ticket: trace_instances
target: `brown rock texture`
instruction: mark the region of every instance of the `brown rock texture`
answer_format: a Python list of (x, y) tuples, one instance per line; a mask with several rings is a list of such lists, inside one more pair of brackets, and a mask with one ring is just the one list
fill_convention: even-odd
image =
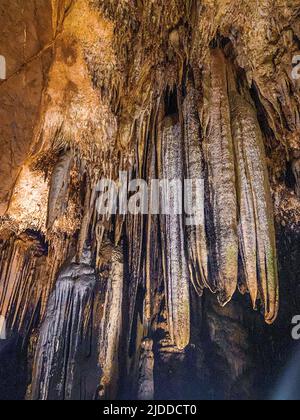
[(42, 96), (42, 91), (45, 85), (54, 47), (55, 36), (52, 31), (51, 6), (50, 2), (37, 1), (21, 2), (2, 1), (0, 6), (1, 24), (1, 54), (6, 60), (6, 80), (0, 82), (1, 108), (0, 113), (1, 126), (0, 130), (1, 146), (0, 153), (1, 177), (0, 181), (1, 185), (0, 193), (1, 203), (0, 211), (1, 215), (5, 213), (17, 178), (21, 171), (24, 163), (28, 157), (33, 138), (34, 128), (38, 118)]

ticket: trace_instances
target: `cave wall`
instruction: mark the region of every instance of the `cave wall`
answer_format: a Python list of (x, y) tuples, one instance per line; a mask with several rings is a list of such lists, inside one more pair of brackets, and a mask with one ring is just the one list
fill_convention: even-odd
[(6, 80), (0, 81), (1, 99), (1, 162), (1, 189), (0, 193), (1, 201), (0, 216), (4, 215), (10, 200), (14, 185), (25, 161), (28, 157), (33, 136), (34, 128), (39, 113), (43, 89), (45, 85), (52, 57), (55, 35), (52, 31), (52, 17), (51, 3), (47, 1), (28, 2), (18, 1), (14, 2), (2, 1), (0, 6), (1, 16), (1, 55), (5, 57), (7, 70)]

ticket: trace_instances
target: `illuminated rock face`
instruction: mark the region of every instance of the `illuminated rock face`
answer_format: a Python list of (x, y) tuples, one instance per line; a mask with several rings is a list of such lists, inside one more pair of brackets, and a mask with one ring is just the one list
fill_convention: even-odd
[[(290, 321), (300, 310), (299, 277), (300, 168), (300, 112), (299, 82), (293, 63), (299, 47), (300, 31), (299, 20), (300, 6), (284, 0), (260, 0), (253, 9), (253, 0), (203, 2), (164, 0), (138, 2), (118, 0), (53, 0), (48, 2), (28, 0), (22, 9), (16, 1), (3, 0), (0, 9), (0, 21), (4, 36), (0, 43), (0, 53), (6, 60), (6, 80), (0, 80), (0, 318), (5, 320), (7, 345), (0, 345), (0, 356), (9, 361), (0, 371), (0, 398), (56, 399), (173, 398), (251, 398), (268, 396), (267, 384), (273, 381), (290, 352)], [(201, 180), (204, 187), (202, 207), (204, 214), (197, 226), (185, 226), (185, 218), (179, 215), (151, 214), (121, 214), (104, 216), (98, 213), (99, 195), (95, 188), (102, 178), (118, 179), (120, 171), (126, 171), (128, 180)]]
[(1, 98), (0, 117), (1, 121), (0, 134), (1, 141), (0, 152), (0, 164), (1, 168), (0, 179), (1, 186), (0, 195), (0, 214), (3, 215), (7, 208), (15, 182), (29, 153), (33, 135), (33, 131), (38, 115), (42, 93), (52, 56), (53, 50), (53, 35), (51, 25), (51, 2), (40, 2), (37, 8), (33, 1), (27, 2), (21, 8), (18, 2), (3, 1), (0, 6), (1, 22), (1, 27), (3, 31), (1, 38), (1, 50), (0, 54), (6, 61), (6, 74), (3, 78), (2, 59), (0, 65), (0, 94)]

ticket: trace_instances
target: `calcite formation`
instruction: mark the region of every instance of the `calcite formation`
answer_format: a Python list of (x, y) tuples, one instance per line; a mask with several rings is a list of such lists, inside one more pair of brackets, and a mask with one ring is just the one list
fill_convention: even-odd
[[(185, 175), (187, 179), (195, 180), (199, 179), (204, 180), (205, 172), (204, 153), (203, 142), (199, 141), (201, 134), (201, 128), (199, 115), (197, 106), (199, 102), (200, 96), (199, 92), (193, 87), (190, 81), (187, 86), (187, 95), (183, 103), (183, 118), (185, 130), (184, 135)], [(204, 207), (197, 209), (199, 220), (196, 226), (187, 226), (186, 230), (189, 252), (189, 260), (190, 278), (196, 290), (201, 295), (205, 287), (211, 288), (208, 282), (208, 248), (204, 212)], [(196, 195), (194, 198), (195, 191), (191, 191), (192, 201), (197, 199)]]
[(231, 116), (227, 86), (226, 67), (224, 63), (224, 57), (221, 51), (215, 50), (211, 56), (211, 69), (205, 84), (204, 98), (208, 103), (204, 102), (203, 119), (206, 156), (209, 185), (209, 206), (211, 210), (212, 224), (212, 234), (214, 238), (212, 245), (212, 252), (214, 256), (214, 280), (215, 286), (219, 291), (219, 300), (222, 305), (228, 304), (237, 288), (238, 260), (238, 236), (237, 231), (238, 213), (233, 140), (231, 130)]
[[(164, 245), (165, 249), (165, 284), (168, 312), (169, 328), (172, 341), (181, 349), (185, 348), (188, 344), (190, 335), (189, 274), (185, 251), (184, 232), (184, 226), (181, 214), (176, 214), (176, 209), (178, 206), (177, 188), (170, 192), (169, 196), (165, 197), (171, 209), (175, 210), (175, 215), (171, 214), (166, 215), (163, 225), (163, 230), (162, 235), (165, 239)], [(163, 170), (162, 178), (171, 182), (183, 178), (183, 161), (181, 139), (181, 132), (179, 123), (174, 123), (171, 118), (166, 118), (162, 124), (162, 150), (163, 160), (162, 164)]]
[(92, 399), (97, 388), (97, 375), (95, 371), (89, 370), (89, 358), (96, 357), (92, 349), (92, 306), (94, 298), (93, 293), (96, 282), (95, 270), (88, 265), (86, 260), (79, 264), (72, 263), (60, 272), (55, 288), (49, 299), (44, 320), (41, 327), (37, 344), (34, 365), (31, 395), (32, 399), (51, 400)]
[[(263, 398), (273, 391), (268, 388), (290, 355), (290, 320), (300, 309), (299, 287), (300, 157), (300, 78), (295, 77), (295, 57), (300, 54), (300, 4), (293, 0), (229, 0), (46, 0), (2, 0), (0, 7), (1, 40), (0, 55), (6, 58), (6, 78), (0, 83), (0, 315), (6, 322), (7, 346), (0, 345), (0, 357), (9, 362), (0, 367), (0, 397), (40, 400), (143, 399), (224, 399)], [(153, 180), (178, 186), (162, 198), (148, 188), (148, 203), (142, 202), (144, 180), (150, 187)], [(180, 211), (183, 202), (196, 201), (198, 224), (190, 226)], [(101, 183), (104, 179), (114, 185), (110, 209), (101, 197)], [(186, 192), (184, 180), (201, 181), (203, 195), (197, 202), (196, 188)], [(131, 211), (134, 203), (140, 211)]]

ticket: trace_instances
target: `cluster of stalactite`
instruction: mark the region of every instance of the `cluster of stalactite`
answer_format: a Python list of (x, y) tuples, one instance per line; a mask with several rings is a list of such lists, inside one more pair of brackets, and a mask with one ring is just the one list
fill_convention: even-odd
[(204, 95), (208, 102), (208, 108), (205, 103), (203, 118), (205, 128), (204, 137), (205, 147), (207, 155), (211, 210), (213, 215), (213, 228), (215, 236), (216, 273), (217, 287), (220, 291), (219, 300), (221, 304), (226, 304), (234, 295), (238, 282), (238, 257), (239, 249), (243, 264), (245, 284), (240, 285), (241, 290), (248, 290), (255, 308), (258, 296), (264, 305), (266, 321), (272, 323), (276, 318), (278, 310), (278, 270), (277, 265), (274, 220), (269, 179), (263, 138), (252, 99), (248, 91), (243, 92), (243, 81), (238, 91), (232, 68), (226, 64), (223, 52), (216, 50), (211, 55), (211, 70), (206, 82)]
[[(144, 319), (152, 322), (155, 315), (151, 310), (151, 293), (156, 285), (154, 278), (163, 279), (168, 318), (168, 331), (171, 341), (180, 349), (186, 348), (190, 339), (190, 284), (192, 283), (200, 296), (206, 287), (217, 294), (220, 304), (225, 305), (230, 301), (238, 288), (243, 294), (249, 291), (254, 308), (260, 303), (264, 309), (266, 323), (271, 323), (275, 320), (278, 312), (279, 294), (274, 219), (263, 137), (249, 92), (243, 90), (245, 85), (242, 80), (239, 91), (232, 68), (220, 50), (214, 50), (211, 54), (211, 66), (205, 77), (204, 101), (200, 101), (200, 96), (191, 81), (187, 80), (186, 96), (180, 103), (180, 89), (175, 90), (175, 104), (169, 116), (167, 107), (159, 103), (152, 115), (146, 117), (149, 124), (157, 116), (150, 135), (145, 133), (138, 146), (143, 149), (143, 157), (139, 159), (143, 178), (149, 180), (154, 177), (171, 180), (180, 179), (203, 179), (205, 183), (205, 220), (195, 227), (186, 226), (182, 216), (149, 216), (145, 219), (137, 217), (130, 223), (129, 244), (134, 244), (134, 258), (131, 268), (133, 293), (130, 297), (134, 303), (139, 281), (145, 290)], [(157, 245), (161, 239), (163, 253), (158, 264)], [(243, 274), (239, 273), (239, 262), (243, 266)], [(155, 265), (151, 257), (155, 255)], [(138, 167), (137, 174), (142, 174)]]
[[(0, 310), (1, 314), (6, 320), (8, 330), (21, 333), (26, 341), (31, 332), (38, 324), (40, 318), (44, 315), (49, 297), (56, 280), (56, 274), (61, 265), (62, 260), (67, 257), (69, 250), (67, 242), (63, 243), (56, 243), (57, 247), (48, 246), (42, 236), (35, 232), (30, 231), (19, 234), (9, 234), (7, 238), (1, 240), (1, 280), (0, 287), (1, 299), (0, 297), (1, 306)], [(46, 259), (50, 253), (50, 261)]]
[[(258, 122), (255, 108), (243, 78), (237, 78), (234, 66), (221, 49), (213, 49), (210, 56), (210, 65), (203, 74), (203, 96), (196, 87), (191, 68), (186, 72), (183, 86), (167, 86), (154, 103), (135, 124), (132, 135), (136, 141), (136, 158), (128, 180), (140, 178), (150, 182), (153, 178), (170, 180), (199, 179), (204, 180), (203, 211), (204, 216), (196, 226), (186, 226), (184, 216), (175, 214), (100, 215), (95, 183), (87, 172), (81, 177), (85, 190), (81, 197), (83, 213), (80, 232), (67, 251), (55, 250), (56, 261), (47, 262), (48, 249), (33, 235), (14, 237), (2, 243), (1, 314), (8, 319), (9, 328), (28, 332), (38, 325), (38, 338), (35, 343), (32, 378), (27, 397), (35, 399), (77, 399), (114, 398), (118, 394), (120, 373), (127, 369), (134, 394), (143, 399), (154, 398), (154, 345), (158, 345), (162, 354), (181, 354), (191, 342), (191, 315), (193, 289), (200, 300), (205, 288), (217, 295), (220, 306), (226, 305), (238, 289), (244, 294), (249, 291), (254, 308), (263, 307), (266, 322), (273, 323), (278, 312), (278, 281), (274, 223), (263, 136)], [(67, 208), (74, 156), (70, 150), (60, 152), (50, 178), (47, 224), (48, 233)], [(175, 205), (176, 196), (168, 196), (170, 206)], [(115, 178), (118, 171), (106, 170)], [(120, 348), (128, 349), (120, 357)], [(125, 165), (120, 163), (118, 169), (125, 169)]]

